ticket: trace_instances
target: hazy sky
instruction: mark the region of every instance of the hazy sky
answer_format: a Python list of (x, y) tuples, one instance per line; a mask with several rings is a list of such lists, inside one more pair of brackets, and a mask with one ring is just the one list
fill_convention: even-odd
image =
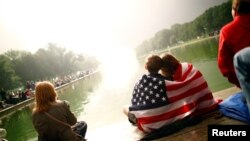
[(228, 0), (0, 0), (0, 54), (11, 49), (17, 49), (35, 52), (38, 48), (45, 47), (49, 41), (50, 42), (55, 43), (61, 46), (77, 52), (90, 52), (108, 50), (112, 50), (116, 47), (120, 46), (129, 47), (134, 47), (140, 44), (142, 41), (153, 37), (155, 33), (176, 23), (182, 23), (191, 21), (201, 14), (210, 7), (223, 3)]

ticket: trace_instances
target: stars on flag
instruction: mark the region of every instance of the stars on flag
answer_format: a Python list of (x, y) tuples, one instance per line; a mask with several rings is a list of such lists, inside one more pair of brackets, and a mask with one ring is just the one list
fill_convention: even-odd
[(146, 108), (151, 108), (156, 107), (159, 105), (164, 105), (168, 104), (165, 85), (164, 79), (148, 75), (143, 75), (143, 76), (139, 81), (134, 88), (132, 101), (132, 105), (142, 106)]

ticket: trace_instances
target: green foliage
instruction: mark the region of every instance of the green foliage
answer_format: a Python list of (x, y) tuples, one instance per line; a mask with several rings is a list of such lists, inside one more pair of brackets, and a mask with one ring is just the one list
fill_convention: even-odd
[(84, 70), (93, 69), (97, 68), (99, 63), (94, 57), (90, 57), (79, 54), (75, 54), (71, 51), (67, 51), (65, 48), (57, 46), (56, 44), (49, 43), (46, 48), (40, 48), (37, 52), (33, 54), (29, 52), (13, 50), (11, 50), (0, 56), (0, 71), (1, 75), (0, 80), (0, 88), (8, 89), (12, 89), (20, 86), (24, 86), (27, 81), (45, 80), (49, 80), (52, 78), (64, 76)]
[(12, 89), (19, 86), (20, 80), (19, 82), (19, 77), (15, 74), (15, 70), (14, 69), (11, 61), (8, 57), (4, 55), (0, 55), (0, 76), (1, 74), (0, 81), (0, 89), (4, 88), (3, 89), (5, 90)]
[(206, 37), (210, 35), (215, 35), (213, 34), (218, 33), (222, 26), (226, 24), (232, 20), (231, 11), (231, 1), (229, 0), (229, 1), (222, 4), (218, 6), (213, 7), (207, 10), (201, 15), (195, 19), (193, 21), (182, 24), (175, 24), (169, 29), (164, 29), (156, 33), (154, 37), (150, 39), (145, 41), (136, 48), (136, 51), (138, 56), (142, 56), (151, 52), (151, 51), (164, 49), (170, 46), (174, 46), (181, 43), (198, 38)]

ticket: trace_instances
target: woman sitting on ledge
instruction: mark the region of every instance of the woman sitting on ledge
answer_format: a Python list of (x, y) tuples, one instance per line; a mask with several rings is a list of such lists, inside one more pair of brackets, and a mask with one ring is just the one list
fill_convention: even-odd
[(69, 103), (66, 101), (62, 101), (57, 99), (57, 94), (52, 83), (45, 81), (43, 82), (38, 82), (35, 89), (35, 106), (33, 110), (32, 116), (33, 124), (35, 128), (38, 133), (38, 141), (85, 141), (84, 137), (87, 129), (87, 125), (84, 121), (83, 123), (85, 124), (83, 127), (83, 131), (80, 136), (74, 132), (73, 131), (71, 127), (77, 123), (77, 120), (75, 116), (70, 110)]

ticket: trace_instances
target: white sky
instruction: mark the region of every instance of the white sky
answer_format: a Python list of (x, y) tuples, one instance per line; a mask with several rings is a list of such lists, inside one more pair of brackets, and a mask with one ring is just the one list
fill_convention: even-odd
[(217, 5), (228, 0), (0, 0), (0, 54), (12, 49), (24, 50), (34, 52), (39, 48), (45, 47), (50, 42), (60, 45), (76, 52), (80, 52), (84, 53), (89, 52), (100, 52), (113, 50), (119, 46), (128, 47), (135, 47), (141, 43), (142, 41), (153, 37), (155, 33), (176, 23), (184, 23), (192, 20), (201, 14), (207, 9), (212, 6)]

